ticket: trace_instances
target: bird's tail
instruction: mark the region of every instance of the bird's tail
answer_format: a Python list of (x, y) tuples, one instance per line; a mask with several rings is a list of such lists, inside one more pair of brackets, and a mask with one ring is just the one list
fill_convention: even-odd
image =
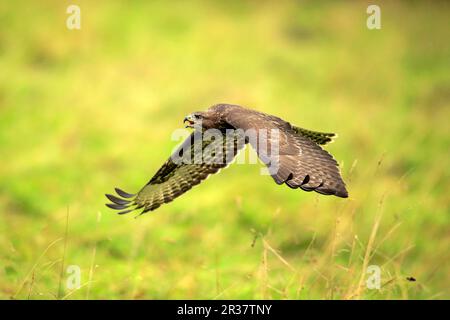
[(337, 134), (333, 133), (327, 133), (314, 131), (294, 126), (293, 127), (294, 131), (298, 134), (308, 138), (314, 142), (320, 145), (325, 145), (332, 142), (337, 138)]

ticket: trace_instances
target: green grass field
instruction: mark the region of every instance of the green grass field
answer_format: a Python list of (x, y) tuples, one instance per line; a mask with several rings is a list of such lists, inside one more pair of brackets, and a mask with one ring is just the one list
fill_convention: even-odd
[[(188, 4), (183, 1), (78, 1), (2, 1), (0, 11), (0, 298), (7, 299), (450, 299), (450, 198), (449, 194), (450, 98), (450, 4), (443, 2), (379, 2), (382, 12), (382, 30), (367, 30), (367, 2), (306, 1), (302, 2), (236, 1), (195, 1)], [(220, 102), (235, 103), (280, 116), (294, 124), (310, 129), (337, 132), (340, 138), (326, 148), (338, 158), (351, 198), (339, 199), (277, 186), (270, 177), (259, 175), (261, 165), (233, 165), (168, 205), (135, 219), (133, 215), (118, 216), (103, 205), (115, 185), (136, 193), (166, 160), (177, 142), (171, 140), (172, 131), (181, 127), (184, 115)], [(81, 7), (81, 30), (66, 29), (67, 5), (74, 3)], [(366, 269), (370, 264), (381, 267), (381, 289), (368, 289)], [(81, 288), (66, 288), (68, 265), (81, 267)]]

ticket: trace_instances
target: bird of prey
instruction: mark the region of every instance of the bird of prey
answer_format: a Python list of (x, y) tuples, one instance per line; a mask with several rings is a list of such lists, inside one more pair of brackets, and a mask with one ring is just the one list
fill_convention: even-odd
[[(105, 204), (110, 208), (118, 210), (120, 215), (136, 210), (141, 210), (141, 214), (154, 210), (178, 197), (208, 177), (228, 165), (239, 151), (248, 143), (254, 148), (258, 156), (266, 166), (277, 169), (268, 171), (277, 184), (285, 184), (294, 189), (299, 188), (305, 191), (314, 191), (321, 194), (347, 198), (348, 194), (337, 163), (332, 156), (320, 147), (332, 141), (336, 134), (312, 131), (295, 126), (277, 117), (236, 105), (224, 104), (217, 104), (202, 112), (195, 112), (185, 117), (186, 127), (194, 129), (190, 136), (183, 142), (143, 188), (136, 194), (131, 194), (115, 187), (117, 195), (105, 194), (112, 203)], [(205, 137), (207, 132), (213, 132), (214, 139)]]

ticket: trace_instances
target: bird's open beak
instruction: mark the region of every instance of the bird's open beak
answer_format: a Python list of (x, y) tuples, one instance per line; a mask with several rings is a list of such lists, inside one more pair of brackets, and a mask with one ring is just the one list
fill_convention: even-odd
[(189, 122), (188, 123), (185, 127), (186, 128), (194, 128), (194, 124), (193, 117), (190, 115), (189, 115), (184, 118), (183, 123)]

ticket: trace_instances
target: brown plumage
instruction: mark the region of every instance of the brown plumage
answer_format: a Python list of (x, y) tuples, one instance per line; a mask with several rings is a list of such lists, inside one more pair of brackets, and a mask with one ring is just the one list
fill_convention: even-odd
[[(117, 188), (115, 189), (118, 196), (107, 194), (107, 198), (113, 203), (105, 204), (112, 209), (120, 210), (119, 214), (127, 213), (142, 208), (141, 214), (155, 209), (163, 204), (171, 201), (193, 187), (212, 174), (227, 166), (233, 159), (237, 153), (247, 142), (256, 150), (259, 157), (269, 168), (270, 173), (277, 184), (285, 184), (292, 188), (299, 188), (306, 191), (315, 191), (322, 194), (347, 198), (348, 194), (344, 183), (341, 177), (337, 163), (329, 153), (322, 149), (319, 145), (324, 145), (331, 141), (335, 134), (317, 132), (297, 127), (277, 117), (245, 108), (236, 105), (218, 104), (203, 112), (196, 112), (183, 119), (194, 131), (171, 156), (152, 178), (136, 195), (127, 193)], [(210, 132), (219, 135), (223, 139), (204, 139)]]

